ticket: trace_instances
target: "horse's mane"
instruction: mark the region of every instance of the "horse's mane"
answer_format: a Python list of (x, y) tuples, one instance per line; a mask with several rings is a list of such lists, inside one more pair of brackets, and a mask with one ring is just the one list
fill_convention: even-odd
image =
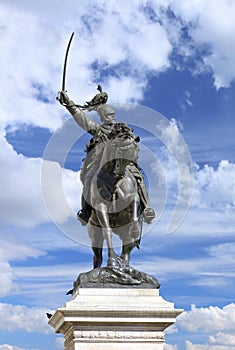
[(133, 134), (133, 130), (128, 127), (126, 123), (117, 123), (113, 126), (112, 130), (108, 136), (108, 140), (105, 144), (103, 149), (103, 153), (102, 157), (101, 164), (108, 162), (112, 162), (112, 165), (115, 166), (118, 159), (126, 160), (127, 163), (133, 162), (133, 163), (137, 164), (138, 160), (138, 151), (139, 149), (137, 143), (140, 139), (139, 137)]
[(104, 198), (110, 198), (114, 190), (117, 183), (125, 174), (125, 170), (127, 165), (131, 163), (137, 164), (138, 160), (138, 147), (137, 143), (140, 139), (133, 134), (133, 130), (128, 127), (126, 123), (117, 123), (113, 126), (112, 130), (108, 136), (108, 141), (104, 145), (100, 161), (100, 167), (98, 171), (97, 178), (97, 184)]

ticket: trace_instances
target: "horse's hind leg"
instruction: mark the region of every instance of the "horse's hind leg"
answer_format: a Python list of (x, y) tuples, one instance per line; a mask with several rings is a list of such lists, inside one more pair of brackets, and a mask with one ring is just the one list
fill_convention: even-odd
[(93, 269), (101, 267), (103, 259), (102, 253), (103, 247), (103, 243), (104, 239), (102, 233), (101, 228), (96, 227), (89, 224), (88, 226), (88, 230), (89, 236), (91, 239), (91, 244), (94, 255), (93, 258)]

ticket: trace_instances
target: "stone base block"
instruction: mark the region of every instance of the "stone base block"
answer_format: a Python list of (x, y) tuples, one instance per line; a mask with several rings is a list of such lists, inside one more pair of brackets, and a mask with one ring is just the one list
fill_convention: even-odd
[(164, 340), (164, 330), (176, 321), (176, 317), (184, 310), (174, 309), (174, 304), (166, 301), (160, 296), (158, 289), (146, 289), (80, 288), (74, 296), (72, 300), (66, 303), (64, 307), (58, 309), (49, 321), (49, 324), (54, 328), (57, 333), (63, 333), (65, 338), (64, 346), (66, 350), (137, 350), (163, 350)]

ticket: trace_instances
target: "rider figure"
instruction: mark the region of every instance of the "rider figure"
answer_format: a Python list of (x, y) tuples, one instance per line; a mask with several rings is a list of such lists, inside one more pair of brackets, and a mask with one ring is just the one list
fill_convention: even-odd
[[(109, 135), (113, 133), (117, 124), (115, 120), (115, 113), (113, 109), (110, 105), (106, 104), (108, 97), (107, 93), (102, 92), (102, 88), (99, 84), (97, 89), (101, 92), (95, 96), (90, 102), (86, 102), (85, 106), (76, 105), (68, 96), (64, 91), (60, 91), (58, 101), (66, 107), (79, 126), (88, 132), (93, 136), (87, 145), (86, 148), (87, 155), (83, 162), (83, 168), (82, 166), (80, 177), (83, 184), (82, 209), (78, 213), (78, 218), (84, 226), (88, 222), (91, 214), (90, 197), (90, 189), (91, 181), (96, 171), (99, 166), (103, 147), (106, 141), (109, 140)], [(136, 163), (131, 163), (129, 169), (136, 179), (138, 186), (138, 191), (144, 211), (143, 217), (146, 223), (151, 223), (155, 216), (155, 213), (153, 209), (149, 207), (149, 200), (148, 195), (141, 170)], [(100, 117), (102, 124), (97, 123), (88, 117), (84, 111), (84, 109), (89, 111), (94, 110), (97, 112)], [(128, 127), (126, 123), (120, 123), (130, 130), (132, 132)], [(139, 138), (135, 137), (138, 143)]]

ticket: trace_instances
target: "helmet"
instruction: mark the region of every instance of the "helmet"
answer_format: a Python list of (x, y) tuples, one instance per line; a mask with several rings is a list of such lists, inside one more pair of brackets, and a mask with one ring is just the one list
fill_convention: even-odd
[(114, 116), (115, 112), (114, 109), (109, 105), (107, 104), (104, 104), (97, 106), (95, 109), (99, 115), (102, 121), (109, 120), (110, 120), (110, 116), (112, 120), (113, 118), (114, 120)]

